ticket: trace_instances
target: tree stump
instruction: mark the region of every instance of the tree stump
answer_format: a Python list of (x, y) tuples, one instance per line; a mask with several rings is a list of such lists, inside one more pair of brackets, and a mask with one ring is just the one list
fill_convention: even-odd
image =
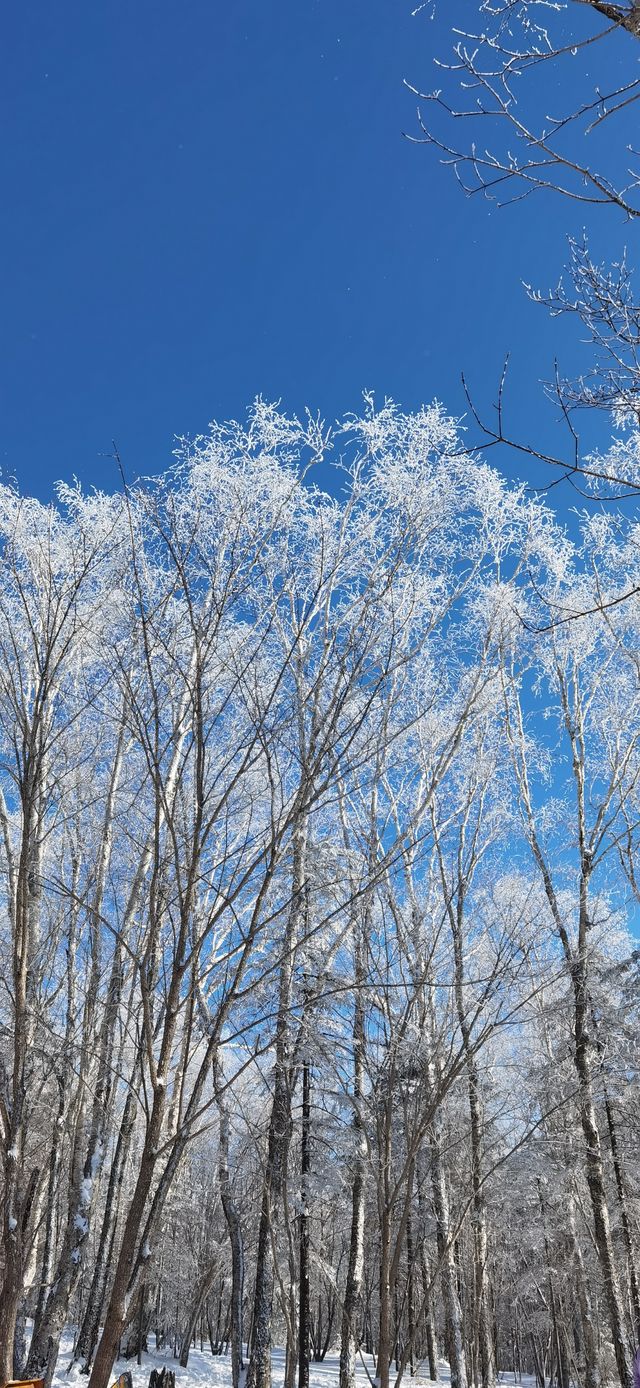
[(155, 1369), (151, 1371), (149, 1382), (149, 1388), (175, 1388), (175, 1373), (164, 1365), (161, 1370)]

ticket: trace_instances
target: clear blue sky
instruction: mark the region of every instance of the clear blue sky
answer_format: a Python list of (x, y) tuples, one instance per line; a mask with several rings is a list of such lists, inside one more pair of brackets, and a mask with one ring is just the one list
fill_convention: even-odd
[[(117, 486), (114, 465), (103, 457), (115, 437), (130, 476), (162, 469), (169, 461), (175, 435), (201, 433), (213, 417), (237, 416), (257, 392), (298, 411), (308, 404), (329, 419), (357, 405), (365, 386), (414, 407), (437, 396), (458, 413), (463, 408), (458, 378), (463, 367), (484, 399), (491, 396), (506, 349), (513, 349), (513, 422), (526, 422), (537, 398), (536, 380), (548, 370), (559, 329), (527, 302), (519, 285), (524, 278), (547, 285), (561, 270), (566, 233), (582, 228), (585, 211), (568, 204), (534, 199), (503, 212), (464, 197), (432, 153), (403, 141), (402, 130), (414, 131), (414, 104), (402, 78), (429, 85), (431, 56), (446, 47), (448, 0), (433, 21), (427, 9), (414, 19), (405, 0), (58, 0), (22, 0), (5, 12), (1, 82), (3, 140), (0, 153), (2, 281), (0, 349), (0, 466), (26, 490), (47, 496), (54, 479), (75, 474), (87, 483)], [(611, 215), (599, 212), (602, 245), (614, 230), (618, 246), (626, 233)]]

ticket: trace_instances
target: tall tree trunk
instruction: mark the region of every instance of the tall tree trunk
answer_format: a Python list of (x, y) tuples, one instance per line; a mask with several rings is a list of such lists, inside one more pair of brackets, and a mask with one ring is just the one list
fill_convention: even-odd
[(126, 1323), (129, 1297), (132, 1291), (131, 1281), (136, 1263), (139, 1238), (156, 1168), (157, 1157), (166, 1109), (166, 1074), (174, 1042), (181, 981), (181, 969), (176, 964), (168, 992), (156, 1082), (154, 1086), (153, 1100), (132, 1194), (125, 1221), (102, 1331), (90, 1376), (90, 1388), (107, 1388), (121, 1335)]
[(391, 1258), (391, 1213), (386, 1200), (383, 1207), (380, 1228), (379, 1298), (379, 1328), (376, 1367), (376, 1378), (381, 1388), (389, 1388), (389, 1376), (391, 1357), (391, 1289), (390, 1280)]
[(231, 1246), (232, 1270), (231, 1303), (231, 1348), (232, 1388), (240, 1388), (243, 1374), (243, 1300), (244, 1278), (244, 1252), (242, 1231), (239, 1214), (232, 1192), (229, 1168), (229, 1120), (222, 1088), (216, 1075), (216, 1097), (219, 1113), (220, 1127), (219, 1150), (219, 1177), (221, 1200)]
[(631, 1230), (624, 1176), (612, 1106), (606, 1086), (604, 1088), (606, 1114), (622, 1231), (627, 1260), (631, 1313), (633, 1320), (633, 1339), (635, 1344), (640, 1344), (640, 1285)]
[(457, 1287), (457, 1274), (454, 1249), (450, 1237), (450, 1212), (441, 1147), (441, 1142), (438, 1125), (433, 1125), (431, 1139), (431, 1179), (434, 1211), (436, 1222), (438, 1252), (440, 1264), (440, 1278), (446, 1323), (452, 1388), (467, 1388), (467, 1373), (462, 1324), (462, 1314)]
[(581, 934), (581, 947), (572, 969), (575, 1003), (575, 1064), (580, 1088), (580, 1114), (585, 1143), (585, 1170), (594, 1220), (594, 1236), (604, 1283), (605, 1296), (616, 1361), (621, 1388), (631, 1388), (632, 1372), (625, 1327), (625, 1320), (612, 1240), (600, 1136), (594, 1100), (591, 1055), (593, 1044), (588, 1030), (589, 1006), (586, 960), (586, 921)]
[(283, 1388), (295, 1388), (298, 1363), (298, 1351), (295, 1314), (296, 1310), (295, 1304), (289, 1304), (286, 1326), (285, 1370), (284, 1374)]
[(444, 858), (438, 842), (438, 850), (442, 883), (451, 929), (454, 954), (454, 987), (456, 1006), (466, 1070), (470, 1128), (471, 1168), (473, 1199), (473, 1257), (474, 1335), (471, 1347), (474, 1383), (477, 1378), (477, 1361), (479, 1357), (483, 1388), (494, 1388), (496, 1373), (490, 1319), (490, 1290), (488, 1276), (488, 1233), (483, 1181), (483, 1109), (479, 1075), (469, 1020), (470, 1009), (465, 993), (464, 939), (467, 880), (464, 875), (466, 819), (461, 827), (457, 875), (454, 879), (455, 891), (448, 879)]
[[(423, 1236), (420, 1245), (420, 1257), (419, 1262), (423, 1294), (424, 1320), (424, 1325), (430, 1380), (435, 1381), (439, 1380), (437, 1344), (435, 1330), (433, 1310), (433, 1290), (431, 1284), (431, 1276), (427, 1261)], [(420, 1213), (422, 1227), (424, 1227), (423, 1204), (424, 1206), (423, 1183), (419, 1179), (418, 1186), (418, 1205)]]
[(270, 1118), (257, 1247), (251, 1347), (247, 1378), (247, 1388), (271, 1388), (271, 1330), (274, 1278), (272, 1243), (276, 1213), (280, 1203), (291, 1134), (291, 1091), (290, 1014), (296, 946), (300, 925), (306, 905), (305, 869), (307, 836), (306, 817), (302, 812), (294, 830), (291, 902), (285, 933), (279, 982), (278, 1013), (276, 1026), (274, 1091)]
[(40, 1323), (50, 1283), (52, 1262), (53, 1238), (53, 1226), (55, 1211), (56, 1195), (63, 1135), (63, 1123), (65, 1108), (65, 1084), (61, 1074), (57, 1074), (59, 1096), (56, 1116), (54, 1121), (51, 1145), (50, 1149), (44, 1221), (44, 1236), (40, 1263), (38, 1295), (33, 1315), (34, 1328)]
[[(25, 1153), (27, 1114), (27, 1071), (34, 1027), (35, 965), (42, 891), (42, 829), (44, 790), (44, 772), (43, 729), (36, 727), (31, 730), (30, 745), (25, 745), (24, 785), (20, 786), (23, 820), (18, 863), (9, 862), (9, 905), (13, 942), (11, 975), (13, 988), (13, 1025), (11, 1075), (6, 1091), (3, 1139), (4, 1181), (1, 1234), (4, 1270), (0, 1291), (0, 1383), (12, 1380), (16, 1326), (23, 1294), (25, 1245), (33, 1201), (28, 1199), (29, 1175), (25, 1167)], [(3, 796), (0, 805), (3, 829), (8, 820)], [(7, 829), (4, 835), (7, 846), (11, 840)]]
[(130, 1086), (126, 1100), (110, 1171), (103, 1217), (90, 1287), (84, 1314), (75, 1346), (74, 1359), (82, 1364), (82, 1372), (88, 1374), (98, 1339), (100, 1320), (103, 1312), (105, 1293), (112, 1263), (117, 1224), (117, 1216), (129, 1149), (135, 1123), (137, 1101), (134, 1091)]
[(584, 1370), (584, 1378), (585, 1388), (597, 1388), (601, 1380), (598, 1364), (598, 1353), (596, 1329), (590, 1291), (581, 1250), (575, 1226), (575, 1213), (573, 1196), (568, 1198), (568, 1237), (575, 1274), (585, 1359)]
[(365, 1174), (366, 1149), (362, 1109), (364, 1074), (365, 1025), (363, 996), (364, 992), (363, 928), (357, 922), (354, 949), (353, 1066), (352, 1126), (354, 1152), (351, 1191), (351, 1220), (348, 1267), (342, 1312), (339, 1378), (339, 1388), (355, 1388), (358, 1316), (360, 1312), (364, 1262)]
[[(542, 880), (564, 956), (573, 994), (574, 1062), (578, 1081), (580, 1117), (584, 1140), (585, 1173), (593, 1215), (595, 1244), (603, 1280), (610, 1329), (621, 1388), (631, 1388), (632, 1378), (631, 1360), (626, 1337), (624, 1312), (612, 1240), (601, 1145), (593, 1089), (592, 1058), (594, 1042), (589, 1025), (592, 1015), (589, 992), (589, 938), (592, 925), (589, 902), (590, 884), (594, 866), (593, 836), (598, 834), (599, 816), (590, 838), (587, 826), (584, 710), (581, 700), (577, 672), (573, 668), (569, 674), (557, 663), (556, 671), (566, 729), (571, 748), (576, 794), (576, 827), (580, 861), (577, 948), (573, 948), (548, 865), (537, 832), (526, 772), (520, 775), (523, 801), (528, 821), (530, 843)], [(520, 727), (522, 731), (522, 716), (519, 710)]]
[(107, 1388), (117, 1353), (119, 1341), (126, 1324), (127, 1316), (127, 1291), (136, 1253), (137, 1241), (144, 1210), (152, 1180), (155, 1163), (155, 1151), (160, 1134), (160, 1123), (156, 1121), (150, 1128), (144, 1147), (136, 1181), (124, 1228), (102, 1332), (97, 1348), (89, 1381), (91, 1388)]
[(309, 1388), (310, 1332), (310, 1283), (309, 1250), (310, 1246), (309, 1179), (311, 1168), (311, 1128), (310, 1067), (308, 1056), (304, 1056), (302, 1067), (302, 1117), (301, 1140), (301, 1181), (299, 1251), (299, 1318), (298, 1341), (298, 1388)]
[[(410, 1375), (413, 1379), (415, 1373), (415, 1342), (416, 1332), (414, 1308), (414, 1256), (413, 1224), (410, 1210), (408, 1211), (406, 1235), (407, 1275), (407, 1329)], [(409, 1195), (410, 1202), (412, 1197), (412, 1191)]]
[[(101, 911), (112, 849), (114, 808), (122, 768), (125, 733), (122, 722), (110, 778), (103, 820), (95, 884), (90, 911), (91, 958), (83, 1016), (71, 1159), (71, 1175), (65, 1229), (50, 1290), (39, 1322), (35, 1321), (27, 1364), (28, 1377), (45, 1377), (46, 1388), (50, 1385), (70, 1302), (81, 1271), (82, 1255), (89, 1231), (97, 1175), (102, 1162), (114, 1083), (113, 1048), (123, 981), (121, 943), (117, 941), (114, 951), (105, 1008), (96, 1036), (96, 1018), (102, 962)], [(94, 1091), (89, 1120), (87, 1113), (91, 1083)], [(93, 1072), (92, 1057), (95, 1051), (98, 1057), (97, 1072)], [(77, 895), (77, 887), (74, 883), (73, 900)]]

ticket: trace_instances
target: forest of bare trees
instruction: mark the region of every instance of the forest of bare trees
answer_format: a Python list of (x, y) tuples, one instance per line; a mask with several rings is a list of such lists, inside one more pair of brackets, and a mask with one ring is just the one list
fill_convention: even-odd
[[(340, 1353), (340, 1388), (353, 1388), (359, 1358), (372, 1355), (380, 1388), (418, 1369), (437, 1380), (441, 1356), (450, 1362), (452, 1388), (493, 1388), (498, 1370), (533, 1374), (541, 1388), (618, 1381), (627, 1388), (640, 1327), (638, 832), (640, 828), (640, 613), (637, 598), (615, 599), (640, 585), (638, 522), (613, 510), (587, 511), (562, 527), (548, 506), (467, 451), (459, 428), (437, 405), (410, 415), (370, 400), (332, 434), (311, 416), (301, 422), (258, 400), (244, 425), (219, 426), (182, 452), (167, 475), (108, 494), (61, 485), (55, 507), (0, 488), (0, 852), (2, 976), (0, 999), (0, 1378), (53, 1376), (64, 1332), (73, 1327), (73, 1359), (95, 1388), (108, 1388), (115, 1360), (153, 1344), (186, 1365), (192, 1343), (230, 1352), (233, 1387), (270, 1388), (272, 1345), (286, 1346), (285, 1388), (309, 1384), (309, 1362)], [(625, 416), (608, 466), (639, 456), (638, 423)]]

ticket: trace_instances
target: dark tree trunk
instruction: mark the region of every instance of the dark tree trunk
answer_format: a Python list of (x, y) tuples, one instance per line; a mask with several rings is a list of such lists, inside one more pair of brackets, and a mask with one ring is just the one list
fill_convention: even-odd
[[(595, 1242), (603, 1278), (606, 1304), (621, 1388), (631, 1388), (632, 1376), (630, 1359), (627, 1344), (622, 1303), (611, 1232), (600, 1136), (594, 1100), (591, 1058), (592, 1043), (588, 1027), (589, 1013), (586, 962), (586, 921), (581, 926), (581, 947), (572, 969), (575, 1003), (575, 1063), (580, 1089), (580, 1114), (585, 1143), (585, 1171), (593, 1215)], [(581, 914), (587, 907), (581, 906)]]
[(410, 1209), (407, 1220), (406, 1241), (407, 1267), (407, 1324), (408, 1354), (411, 1378), (415, 1376), (415, 1338), (416, 1334), (414, 1304), (414, 1252), (413, 1229), (411, 1211)]
[(633, 1321), (633, 1342), (640, 1345), (640, 1286), (630, 1223), (624, 1177), (611, 1101), (605, 1085), (605, 1108), (620, 1215), (621, 1225), (627, 1261), (629, 1284), (629, 1296)]
[(88, 1374), (98, 1338), (106, 1288), (112, 1263), (117, 1223), (117, 1213), (126, 1167), (126, 1160), (134, 1127), (137, 1105), (135, 1095), (131, 1087), (127, 1095), (109, 1178), (104, 1213), (88, 1298), (73, 1357), (82, 1363), (82, 1372)]
[(364, 1070), (365, 1023), (363, 1002), (364, 984), (363, 929), (356, 923), (354, 984), (353, 1049), (353, 1135), (354, 1151), (351, 1193), (351, 1223), (348, 1266), (342, 1311), (339, 1388), (355, 1388), (355, 1378), (357, 1343), (357, 1326), (360, 1309), (364, 1264), (365, 1165), (366, 1152), (363, 1121), (361, 1108), (363, 1095)]
[(220, 1119), (219, 1175), (221, 1202), (230, 1240), (232, 1259), (232, 1278), (230, 1314), (232, 1377), (232, 1388), (240, 1388), (243, 1371), (243, 1305), (244, 1283), (244, 1246), (239, 1213), (232, 1192), (229, 1168), (229, 1121), (223, 1095), (216, 1079), (217, 1101)]
[(203, 1271), (195, 1289), (188, 1318), (180, 1341), (179, 1362), (182, 1369), (187, 1367), (192, 1340), (203, 1305), (214, 1281), (218, 1266), (217, 1256)]
[(291, 904), (283, 945), (283, 956), (280, 971), (276, 1032), (274, 1090), (270, 1120), (257, 1247), (251, 1347), (246, 1388), (271, 1388), (271, 1332), (274, 1280), (272, 1245), (275, 1217), (281, 1199), (291, 1134), (291, 1090), (290, 1015), (295, 953), (300, 923), (306, 909), (305, 865), (307, 836), (305, 819), (302, 814), (294, 833)]
[(310, 1297), (309, 1252), (310, 1241), (309, 1188), (309, 1178), (311, 1170), (311, 1135), (310, 1064), (305, 1056), (302, 1068), (302, 1086), (301, 1177), (301, 1198), (299, 1248), (299, 1319), (298, 1342), (298, 1388), (309, 1388), (310, 1332)]

